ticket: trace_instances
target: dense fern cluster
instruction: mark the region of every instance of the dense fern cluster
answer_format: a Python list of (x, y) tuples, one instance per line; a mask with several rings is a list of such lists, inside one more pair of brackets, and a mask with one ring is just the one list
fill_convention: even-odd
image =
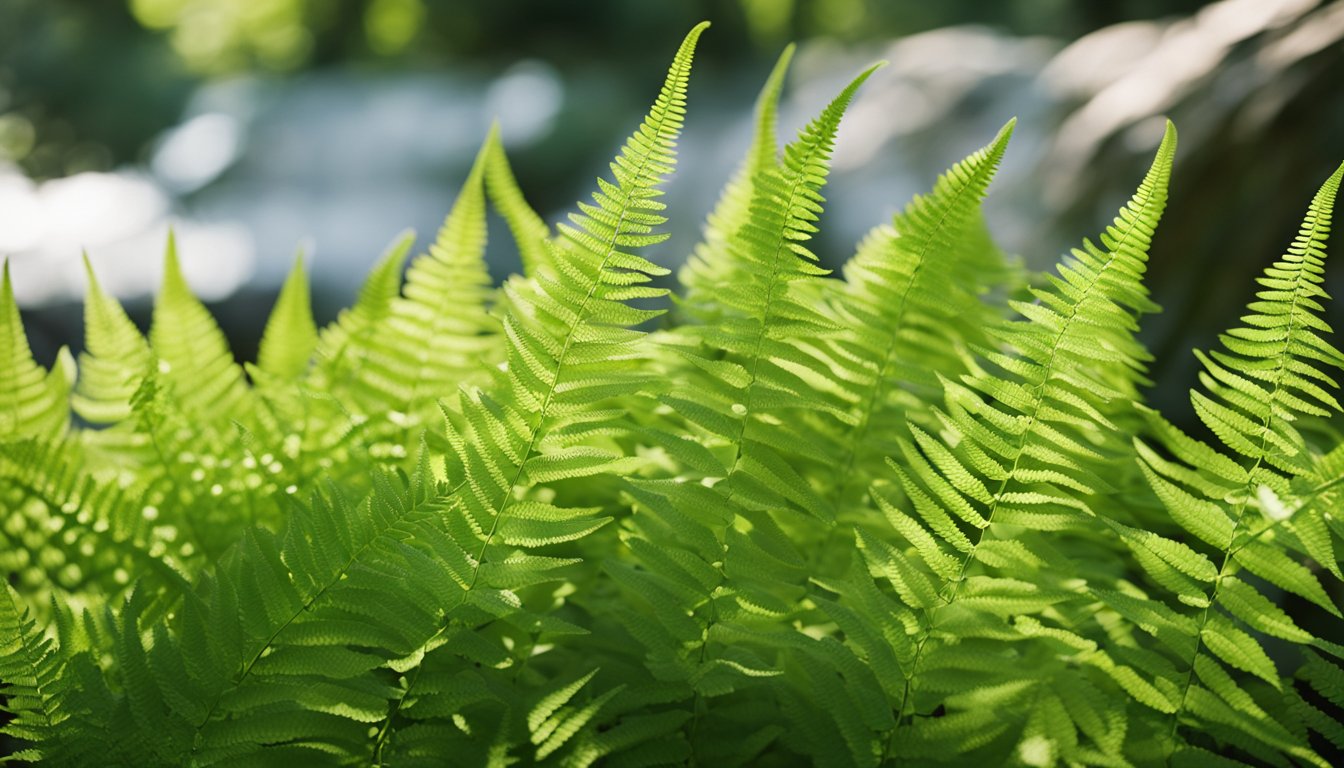
[[(236, 366), (218, 327), (185, 285), (172, 242), (147, 339), (89, 273), (86, 351), (45, 371), (32, 361), (6, 272), (0, 302), (0, 566), (9, 578), (0, 601), (0, 671), (12, 759), (64, 765), (827, 765), (1315, 765), (1344, 753), (1344, 648), (1339, 639), (1344, 456), (1335, 378), (1344, 364), (1322, 319), (1325, 245), (1342, 168), (1320, 188), (1288, 253), (1266, 270), (1248, 314), (1207, 353), (1191, 402), (1210, 439), (1190, 437), (1142, 402), (1148, 354), (1134, 336), (1141, 316), (1156, 309), (1143, 284), (1148, 248), (1162, 214), (1177, 135), (1169, 125), (1151, 169), (1111, 225), (1045, 275), (1030, 274), (995, 248), (978, 210), (1012, 133), (1012, 123), (863, 241), (838, 278), (807, 247), (821, 214), (829, 155), (846, 105), (873, 69), (861, 73), (780, 153), (774, 118), (790, 50), (765, 84), (752, 148), (711, 215), (667, 315), (662, 267), (637, 253), (665, 239), (658, 185), (672, 170), (700, 26), (682, 44), (656, 102), (588, 201), (554, 230), (528, 208), (492, 132), (434, 244), (402, 274), (411, 239), (400, 239), (378, 263), (354, 306), (320, 332), (313, 324), (303, 266), (297, 263), (268, 322), (256, 365)], [(494, 289), (483, 267), (488, 203), (508, 221), (526, 269)]]

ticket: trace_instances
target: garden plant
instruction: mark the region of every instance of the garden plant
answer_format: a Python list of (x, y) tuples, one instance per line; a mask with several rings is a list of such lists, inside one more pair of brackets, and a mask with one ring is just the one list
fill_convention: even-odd
[[(1336, 382), (1344, 363), (1323, 318), (1326, 241), (1342, 167), (1311, 198), (1298, 236), (1258, 279), (1248, 311), (1205, 353), (1188, 413), (1161, 413), (1145, 404), (1147, 352), (1135, 336), (1142, 316), (1155, 311), (1142, 279), (1163, 210), (1177, 139), (1170, 124), (1138, 189), (1112, 222), (1041, 275), (996, 248), (979, 209), (1013, 132), (1013, 121), (864, 239), (836, 275), (807, 246), (821, 219), (829, 156), (847, 104), (877, 66), (863, 71), (780, 152), (776, 109), (792, 50), (787, 48), (761, 93), (751, 148), (717, 203), (672, 295), (659, 285), (669, 270), (638, 254), (665, 240), (659, 186), (673, 170), (699, 25), (680, 47), (655, 102), (589, 200), (553, 228), (527, 206), (495, 133), (488, 136), (435, 242), (402, 273), (413, 239), (400, 237), (377, 263), (353, 306), (323, 330), (314, 325), (303, 263), (297, 262), (271, 313), (255, 363), (237, 364), (213, 318), (186, 286), (172, 239), (147, 336), (88, 274), (85, 350), (45, 369), (32, 360), (6, 267), (0, 303), (0, 610), (0, 680), (10, 761), (57, 765), (200, 766), (812, 765), (1327, 766), (1344, 754), (1340, 539), (1344, 539), (1344, 433)], [(487, 206), (507, 220), (524, 268), (496, 289), (485, 268)]]

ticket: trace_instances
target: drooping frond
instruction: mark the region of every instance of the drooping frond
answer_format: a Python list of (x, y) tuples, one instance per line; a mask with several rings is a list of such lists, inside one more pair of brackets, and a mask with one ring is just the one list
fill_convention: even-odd
[(1196, 725), (1225, 749), (1271, 762), (1287, 756), (1306, 764), (1325, 765), (1305, 737), (1305, 728), (1321, 731), (1319, 721), (1285, 694), (1281, 671), (1258, 634), (1344, 656), (1344, 647), (1311, 634), (1265, 592), (1266, 586), (1298, 596), (1339, 619), (1341, 612), (1321, 582), (1322, 570), (1308, 567), (1315, 561), (1338, 580), (1341, 573), (1333, 539), (1342, 533), (1328, 521), (1339, 464), (1332, 456), (1317, 459), (1294, 423), (1300, 419), (1340, 412), (1331, 368), (1344, 368), (1344, 356), (1322, 336), (1331, 328), (1320, 318), (1326, 293), (1320, 288), (1333, 204), (1344, 170), (1342, 165), (1314, 196), (1299, 233), (1283, 258), (1266, 269), (1243, 325), (1221, 336), (1222, 349), (1200, 354), (1202, 390), (1191, 391), (1194, 411), (1222, 445), (1217, 449), (1182, 434), (1155, 411), (1146, 413), (1165, 456), (1141, 439), (1134, 442), (1146, 479), (1176, 525), (1187, 534), (1188, 544), (1152, 533), (1121, 529), (1151, 580), (1176, 597), (1167, 632), (1151, 632), (1152, 648), (1167, 662), (1147, 670), (1165, 697), (1158, 708), (1170, 715), (1165, 749), (1171, 760), (1182, 761), (1204, 754), (1199, 739), (1186, 740), (1182, 730)]
[(306, 372), (317, 343), (317, 331), (312, 314), (307, 277), (301, 256), (298, 256), (281, 290), (263, 333), (258, 352), (258, 367), (267, 374), (287, 379), (295, 379)]
[(8, 261), (5, 261), (0, 289), (0, 440), (23, 438), (49, 439), (59, 437), (66, 430), (69, 420), (69, 391), (74, 377), (73, 362), (64, 347), (51, 371), (45, 371), (33, 359), (12, 288)]
[(485, 187), (490, 201), (508, 225), (518, 248), (525, 276), (535, 276), (543, 266), (550, 263), (548, 242), (551, 236), (550, 228), (527, 202), (515, 178), (500, 137), (498, 125), (494, 124), (486, 141)]
[[(342, 621), (337, 614), (351, 604), (333, 599), (332, 590), (340, 584), (345, 598), (366, 597), (361, 586), (401, 571), (422, 591), (443, 580), (437, 563), (402, 542), (437, 520), (431, 479), (421, 474), (411, 483), (375, 472), (373, 496), (357, 510), (332, 486), (295, 510), (284, 537), (253, 529), (213, 569), (166, 620), (146, 621), (146, 594), (137, 591), (119, 612), (111, 640), (116, 682), (108, 686), (97, 670), (83, 670), (80, 692), (83, 750), (101, 750), (109, 764), (202, 765), (252, 763), (262, 758), (307, 760), (340, 747), (354, 754), (365, 737), (364, 725), (382, 711), (387, 694), (371, 680), (357, 679), (384, 660), (359, 648), (392, 647), (397, 632), (420, 634), (432, 625), (435, 608), (428, 608), (418, 631), (406, 622), (406, 606), (383, 601), (399, 619), (363, 613)], [(273, 755), (259, 751), (276, 744)]]

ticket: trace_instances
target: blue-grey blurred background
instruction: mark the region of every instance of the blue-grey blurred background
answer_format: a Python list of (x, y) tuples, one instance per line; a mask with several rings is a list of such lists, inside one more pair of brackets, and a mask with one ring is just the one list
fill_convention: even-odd
[[(1144, 335), (1161, 362), (1154, 368), (1159, 406), (1180, 399), (1194, 372), (1190, 346), (1207, 345), (1251, 295), (1253, 275), (1285, 248), (1314, 189), (1344, 157), (1344, 0), (1114, 0), (901, 1), (857, 0), (585, 0), (0, 0), (0, 254), (8, 257), (34, 350), (45, 363), (81, 337), (82, 250), (140, 323), (147, 322), (166, 230), (175, 227), (188, 278), (224, 324), (241, 359), (251, 359), (268, 309), (296, 250), (310, 263), (320, 321), (351, 301), (363, 274), (387, 242), (406, 226), (432, 238), (492, 120), (498, 119), (526, 196), (552, 222), (581, 196), (646, 109), (681, 36), (698, 20), (712, 20), (697, 57), (679, 169), (669, 188), (674, 236), (655, 255), (669, 267), (680, 263), (748, 140), (752, 100), (779, 50), (792, 39), (801, 44), (785, 95), (781, 127), (790, 135), (858, 69), (878, 57), (892, 63), (868, 83), (843, 125), (818, 250), (833, 266), (848, 256), (856, 240), (1015, 115), (1020, 124), (986, 209), (1001, 246), (1041, 269), (1105, 224), (1139, 180), (1169, 115), (1182, 136), (1170, 205), (1152, 252), (1151, 285), (1166, 312), (1145, 322)], [(514, 270), (517, 257), (497, 221), (492, 227), (491, 266), (497, 277)], [(1344, 284), (1342, 264), (1331, 271), (1335, 294)]]

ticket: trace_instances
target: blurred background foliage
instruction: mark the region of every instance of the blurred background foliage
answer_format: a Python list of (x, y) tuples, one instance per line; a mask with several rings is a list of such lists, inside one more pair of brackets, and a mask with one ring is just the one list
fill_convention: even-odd
[(786, 42), (825, 38), (842, 44), (886, 40), (944, 26), (971, 23), (995, 27), (1015, 35), (1047, 35), (1066, 40), (1120, 21), (1192, 12), (1200, 0), (1123, 0), (1101, 3), (1042, 0), (914, 2), (867, 0), (699, 0), (666, 3), (617, 0), (560, 3), (531, 0), (47, 0), (6, 0), (0, 7), (0, 151), (33, 178), (51, 178), (88, 170), (105, 170), (135, 159), (148, 141), (179, 118), (194, 85), (217, 77), (250, 73), (291, 75), (334, 66), (416, 71), (462, 67), (495, 70), (522, 59), (540, 59), (561, 67), (584, 65), (623, 69), (643, 83), (666, 56), (667, 42), (700, 19), (712, 19), (716, 33), (703, 46), (715, 70), (747, 65), (759, 70)]
[[(1344, 0), (1027, 0), (926, 2), (865, 0), (589, 0), (580, 3), (494, 0), (0, 0), (0, 253), (10, 258), (36, 352), (49, 363), (61, 344), (79, 346), (82, 249), (142, 323), (147, 317), (163, 235), (170, 223), (178, 230), (189, 280), (210, 301), (243, 358), (251, 358), (265, 313), (297, 247), (312, 265), (320, 320), (346, 304), (382, 245), (408, 224), (431, 238), (492, 118), (499, 117), (525, 193), (552, 221), (581, 195), (643, 111), (680, 35), (701, 18), (715, 23), (701, 46), (681, 167), (669, 191), (675, 228), (663, 262), (674, 265), (692, 248), (700, 223), (747, 141), (752, 99), (779, 49), (791, 39), (801, 44), (782, 118), (786, 132), (801, 124), (846, 76), (874, 57), (892, 60), (846, 118), (820, 249), (837, 266), (867, 228), (882, 221), (1014, 114), (1021, 124), (986, 211), (1003, 248), (1044, 269), (1083, 236), (1095, 234), (1131, 190), (1170, 115), (1182, 132), (1172, 200), (1153, 251), (1152, 286), (1165, 311), (1143, 329), (1159, 360), (1157, 404), (1179, 401), (1194, 372), (1189, 347), (1208, 344), (1251, 295), (1251, 276), (1283, 250), (1311, 193), (1344, 153)], [(504, 234), (492, 228), (492, 268), (500, 277), (515, 267)], [(1335, 264), (1330, 285), (1341, 294), (1344, 267)]]

